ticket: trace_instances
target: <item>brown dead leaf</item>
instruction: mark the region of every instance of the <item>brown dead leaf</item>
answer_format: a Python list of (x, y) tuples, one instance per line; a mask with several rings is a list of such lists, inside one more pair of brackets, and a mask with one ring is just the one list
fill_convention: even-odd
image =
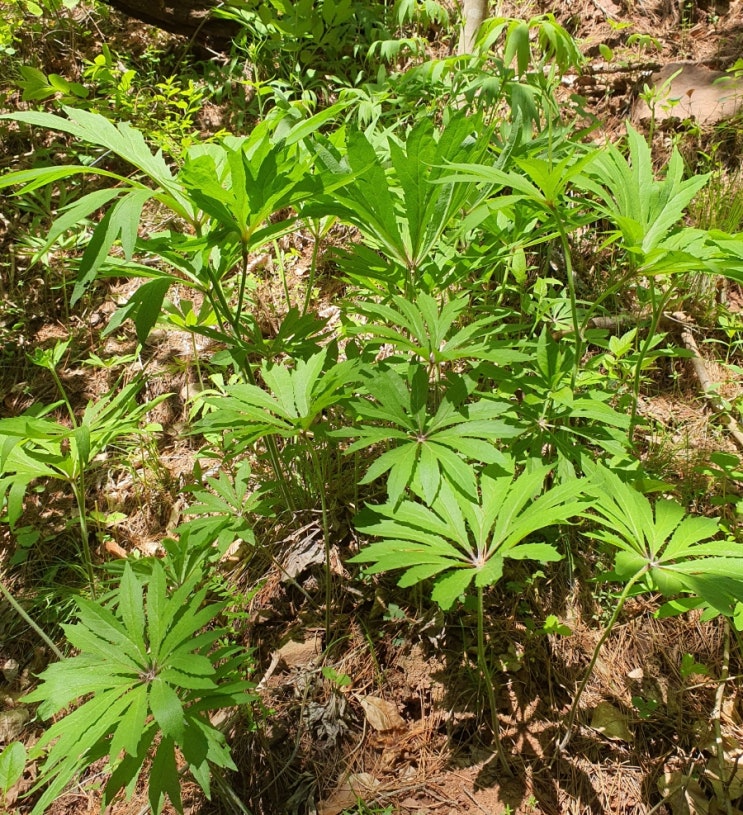
[(707, 815), (709, 811), (709, 803), (698, 781), (678, 771), (666, 772), (658, 779), (657, 786), (659, 791), (670, 808), (673, 815)]
[(277, 653), (280, 662), (290, 669), (309, 666), (320, 655), (321, 642), (319, 637), (311, 634), (306, 640), (300, 642), (293, 640), (288, 641), (278, 649)]
[(379, 697), (368, 696), (359, 700), (365, 714), (367, 720), (371, 727), (378, 731), (386, 731), (404, 727), (405, 722), (400, 715), (396, 705)]
[(628, 726), (627, 718), (623, 713), (608, 702), (600, 702), (594, 710), (591, 722), (591, 727), (596, 730), (609, 739), (615, 739), (630, 743), (634, 741), (634, 737)]
[(358, 773), (349, 776), (339, 784), (329, 798), (319, 804), (318, 809), (318, 815), (337, 815), (347, 809), (356, 805), (360, 799), (364, 801), (371, 799), (380, 783), (375, 777), (368, 773)]
[(104, 543), (104, 547), (106, 552), (116, 558), (125, 559), (128, 557), (128, 552), (115, 541), (111, 539), (107, 539)]

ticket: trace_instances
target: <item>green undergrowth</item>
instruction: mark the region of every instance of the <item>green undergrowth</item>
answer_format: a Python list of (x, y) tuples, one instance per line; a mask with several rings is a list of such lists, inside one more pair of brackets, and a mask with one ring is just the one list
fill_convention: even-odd
[[(360, 546), (342, 549), (346, 567), (371, 592), (380, 573), (394, 573), (401, 594), (443, 611), (451, 622), (474, 609), (481, 711), (504, 773), (512, 765), (497, 721), (500, 669), (489, 652), (489, 608), (526, 580), (534, 584), (576, 569), (614, 587), (603, 631), (554, 749), (567, 750), (580, 700), (601, 647), (629, 599), (644, 595), (661, 618), (696, 610), (705, 621), (721, 616), (743, 628), (743, 557), (736, 520), (741, 464), (732, 454), (713, 456), (705, 475), (718, 486), (722, 516), (687, 511), (675, 487), (643, 462), (641, 396), (663, 365), (689, 354), (667, 334), (666, 315), (687, 310), (701, 278), (710, 287), (743, 283), (743, 239), (735, 223), (692, 223), (688, 216), (711, 177), (687, 174), (677, 150), (658, 172), (646, 139), (629, 125), (621, 142), (599, 148), (559, 110), (554, 94), (560, 74), (580, 61), (569, 34), (547, 15), (529, 20), (493, 19), (484, 30), (479, 55), (426, 61), (390, 80), (384, 68), (373, 83), (348, 85), (328, 107), (294, 105), (274, 87), (271, 105), (247, 133), (203, 138), (170, 128), (164, 137), (136, 113), (123, 73), (105, 49), (82, 77), (114, 94), (116, 117), (103, 110), (90, 89), (26, 70), (23, 88), (28, 101), (50, 100), (52, 110), (28, 110), (3, 116), (3, 125), (63, 135), (72, 146), (63, 163), (46, 156), (0, 177), (0, 189), (19, 206), (44, 194), (52, 221), (45, 234), (28, 235), (37, 266), (64, 258), (62, 289), (69, 315), (82, 314), (112, 280), (127, 286), (88, 361), (104, 366), (104, 339), (129, 334), (139, 344), (110, 390), (81, 408), (69, 395), (66, 372), (84, 353), (67, 340), (30, 354), (30, 362), (47, 371), (55, 394), (0, 422), (0, 491), (3, 519), (16, 541), (15, 567), (34, 562), (46, 534), (25, 515), (38, 485), (53, 483), (74, 498), (74, 562), (87, 583), (75, 598), (74, 622), (64, 622), (63, 656), (41, 673), (38, 686), (25, 699), (49, 725), (27, 758), (42, 763), (27, 801), (36, 815), (95, 761), (105, 766), (104, 804), (133, 789), (146, 766), (151, 810), (181, 806), (181, 778), (187, 771), (208, 797), (214, 777), (223, 792), (234, 765), (225, 736), (208, 713), (236, 705), (246, 728), (260, 727), (270, 713), (256, 706), (253, 657), (226, 622), (231, 595), (219, 563), (236, 542), (254, 553), (269, 545), (256, 532), (273, 519), (290, 531), (312, 511), (320, 520), (323, 569), (313, 600), (332, 643), (339, 573), (332, 563), (339, 528), (350, 516)], [(113, 462), (134, 454), (155, 455), (163, 429), (147, 415), (170, 396), (149, 396), (147, 371), (134, 375), (142, 350), (155, 331), (190, 334), (198, 380), (184, 431), (199, 448), (182, 521), (161, 540), (162, 555), (101, 564), (90, 546), (90, 527), (102, 521), (89, 487)], [(319, 46), (344, 64), (354, 55), (284, 13), (268, 20), (258, 4), (232, 3), (231, 12), (262, 33), (261, 49), (291, 36), (295, 49), (285, 54), (305, 70)], [(271, 334), (262, 322), (253, 260), (264, 252), (272, 255), (285, 299)], [(285, 238), (300, 231), (310, 236), (309, 265), (298, 289), (286, 279)], [(324, 275), (345, 281), (336, 321), (319, 315)], [(0, 754), (0, 788), (7, 791), (24, 770), (17, 742)], [(738, 329), (721, 310), (716, 317), (727, 365), (739, 365)], [(325, 24), (361, 25), (353, 6), (326, 2)], [(201, 99), (193, 85), (169, 97), (187, 120)], [(595, 320), (630, 310), (635, 324), (615, 331)], [(578, 247), (592, 244), (590, 276)], [(4, 578), (1, 593), (23, 614)]]

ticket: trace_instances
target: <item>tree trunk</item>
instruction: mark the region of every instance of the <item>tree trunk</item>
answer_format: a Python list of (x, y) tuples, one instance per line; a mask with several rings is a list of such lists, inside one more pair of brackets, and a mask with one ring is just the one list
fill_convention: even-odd
[(239, 30), (239, 25), (230, 21), (212, 17), (211, 10), (219, 4), (219, 0), (103, 0), (107, 4), (128, 16), (170, 32), (187, 36), (217, 51), (229, 50), (230, 43)]
[(462, 0), (462, 12), (463, 22), (458, 51), (460, 55), (473, 53), (477, 35), (481, 25), (488, 13), (488, 0)]

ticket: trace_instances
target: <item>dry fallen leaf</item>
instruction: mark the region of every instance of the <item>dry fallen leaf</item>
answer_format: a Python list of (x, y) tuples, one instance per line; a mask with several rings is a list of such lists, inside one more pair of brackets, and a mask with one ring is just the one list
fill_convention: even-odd
[(403, 727), (405, 726), (405, 722), (400, 715), (396, 705), (379, 697), (368, 696), (359, 700), (365, 714), (367, 720), (371, 727), (378, 731), (385, 731)]
[(308, 666), (321, 654), (321, 642), (320, 637), (310, 634), (309, 638), (301, 642), (290, 640), (280, 647), (277, 652), (281, 663), (282, 663), (289, 669)]
[(591, 722), (591, 727), (596, 730), (609, 739), (617, 739), (630, 743), (635, 739), (627, 724), (627, 718), (623, 713), (608, 702), (600, 702), (594, 710)]
[(380, 783), (375, 777), (368, 773), (358, 773), (349, 776), (339, 784), (329, 798), (319, 804), (317, 811), (318, 815), (338, 815), (345, 810), (355, 806), (359, 800), (366, 801), (373, 797), (375, 791)]
[(709, 811), (709, 803), (698, 781), (678, 771), (666, 772), (658, 779), (657, 786), (666, 804), (671, 807), (672, 815), (707, 815)]
[(107, 553), (116, 558), (125, 559), (128, 557), (128, 552), (115, 541), (112, 539), (107, 539), (104, 543), (104, 547)]

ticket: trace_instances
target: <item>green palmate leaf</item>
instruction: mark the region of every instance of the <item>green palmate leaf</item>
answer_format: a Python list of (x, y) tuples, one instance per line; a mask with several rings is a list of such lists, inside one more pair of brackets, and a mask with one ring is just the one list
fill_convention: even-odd
[(702, 602), (729, 616), (734, 614), (737, 603), (743, 601), (743, 547), (733, 541), (713, 540), (719, 533), (719, 519), (689, 516), (677, 502), (662, 498), (653, 506), (646, 497), (608, 471), (598, 467), (592, 479), (598, 488), (593, 511), (603, 527), (590, 534), (618, 549), (615, 559), (615, 574), (623, 580), (643, 578), (648, 588), (659, 591), (669, 599), (678, 594), (692, 594)]
[[(213, 605), (200, 608), (206, 594), (206, 589), (202, 589), (186, 607), (179, 609), (179, 613), (174, 619), (174, 623), (163, 640), (159, 649), (154, 652), (164, 661), (174, 650), (194, 637), (195, 633), (203, 627), (221, 611), (223, 605)], [(212, 637), (211, 633), (205, 636)]]
[(83, 196), (63, 209), (61, 215), (54, 221), (46, 238), (46, 242), (41, 252), (45, 252), (67, 231), (78, 225), (91, 215), (122, 194), (122, 190), (117, 188), (94, 191)]
[(214, 642), (227, 633), (213, 624), (221, 606), (202, 607), (207, 589), (197, 590), (195, 576), (173, 591), (168, 588), (163, 567), (158, 561), (150, 563), (150, 574), (137, 575), (126, 563), (119, 588), (106, 606), (98, 602), (80, 599), (78, 623), (64, 627), (69, 640), (81, 653), (50, 666), (41, 674), (41, 685), (26, 698), (38, 703), (41, 717), (56, 715), (72, 701), (80, 701), (79, 706), (52, 725), (34, 748), (34, 759), (46, 755), (35, 791), (45, 787), (32, 813), (39, 815), (61, 792), (65, 786), (93, 762), (107, 755), (114, 771), (104, 790), (107, 802), (123, 787), (130, 793), (160, 734), (151, 769), (162, 774), (150, 780), (150, 798), (159, 812), (168, 796), (175, 807), (180, 807), (180, 778), (174, 757), (175, 747), (182, 749), (187, 762), (193, 761), (193, 777), (208, 790), (209, 765), (230, 766), (229, 752), (221, 734), (214, 729), (205, 713), (215, 708), (248, 703), (248, 684), (235, 676), (247, 657), (237, 648), (220, 648), (212, 655)]
[(125, 305), (114, 313), (110, 322), (105, 331), (106, 334), (113, 333), (126, 318), (133, 318), (135, 325), (137, 337), (140, 344), (144, 345), (162, 312), (164, 298), (174, 281), (172, 277), (161, 277), (147, 282), (140, 286), (132, 295)]
[[(408, 486), (421, 492), (426, 501), (432, 502), (444, 476), (464, 492), (474, 496), (476, 484), (473, 471), (464, 457), (480, 462), (492, 463), (501, 457), (494, 444), (499, 439), (513, 438), (522, 432), (516, 423), (503, 419), (512, 408), (509, 404), (488, 399), (461, 405), (461, 397), (446, 393), (433, 414), (428, 409), (431, 388), (426, 367), (422, 362), (408, 365), (404, 376), (395, 369), (389, 369), (372, 377), (365, 387), (372, 398), (352, 400), (351, 406), (360, 418), (353, 426), (340, 429), (334, 435), (356, 438), (346, 452), (352, 453), (384, 440), (392, 447), (375, 459), (365, 474), (361, 483), (370, 483), (388, 472), (387, 488), (390, 501), (396, 504)], [(451, 394), (460, 391), (454, 377)], [(364, 420), (381, 424), (367, 424)]]
[[(356, 226), (374, 249), (382, 251), (388, 261), (388, 272), (382, 276), (391, 287), (404, 288), (410, 284), (410, 271), (425, 267), (438, 250), (447, 229), (456, 230), (459, 213), (475, 189), (474, 184), (430, 183), (442, 175), (442, 167), (451, 161), (476, 160), (483, 154), (487, 140), (474, 138), (474, 134), (483, 130), (483, 122), (455, 113), (443, 129), (437, 131), (428, 119), (421, 119), (411, 130), (404, 141), (392, 139), (378, 153), (366, 137), (356, 132), (348, 135), (345, 158), (327, 144), (317, 149), (318, 160), (329, 176), (344, 180), (343, 187), (308, 210), (315, 215), (334, 215)], [(391, 167), (387, 170), (384, 154), (388, 150)]]
[(56, 130), (70, 134), (81, 140), (112, 151), (166, 188), (172, 187), (173, 179), (169, 169), (160, 153), (153, 155), (142, 133), (127, 123), (114, 124), (104, 116), (78, 108), (62, 107), (67, 118), (43, 112), (31, 111), (4, 115), (3, 118), (10, 118), (40, 127)]
[(332, 364), (326, 348), (304, 360), (298, 359), (293, 366), (264, 364), (261, 373), (268, 390), (252, 385), (237, 385), (228, 387), (225, 395), (205, 400), (214, 408), (196, 425), (202, 433), (216, 430), (228, 432), (236, 450), (241, 450), (267, 435), (275, 435), (290, 439), (306, 431), (315, 432), (324, 411), (344, 400), (349, 385), (355, 378), (357, 366), (353, 360)]
[(108, 806), (123, 788), (125, 790), (127, 799), (131, 798), (134, 793), (139, 776), (148, 757), (154, 740), (158, 732), (157, 724), (153, 723), (141, 730), (141, 736), (137, 750), (133, 755), (125, 754), (115, 767), (104, 787), (103, 794), (103, 802)]
[(96, 632), (90, 630), (84, 625), (68, 626), (64, 630), (68, 639), (73, 646), (84, 651), (88, 654), (104, 660), (108, 658), (114, 660), (119, 670), (133, 674), (143, 669), (145, 660), (139, 656), (136, 647), (123, 636), (117, 641), (112, 642), (111, 639), (98, 636)]
[(567, 521), (581, 512), (586, 504), (580, 497), (584, 485), (578, 481), (560, 485), (540, 494), (549, 467), (514, 476), (512, 461), (504, 467), (490, 465), (484, 469), (477, 482), (477, 498), (452, 487), (444, 478), (434, 502), (428, 507), (412, 501), (370, 507), (356, 518), (356, 526), (363, 532), (380, 540), (365, 547), (353, 560), (367, 565), (370, 573), (402, 569), (401, 585), (409, 586), (429, 578), (434, 578), (434, 600), (447, 609), (466, 590), (473, 580), (480, 589), (501, 579), (504, 558), (528, 559), (549, 563), (562, 557), (552, 545), (540, 543), (524, 543), (525, 539), (535, 532)]
[(86, 653), (75, 658), (74, 662), (66, 661), (63, 669), (56, 663), (48, 668), (44, 675), (44, 683), (43, 693), (37, 690), (25, 697), (31, 702), (40, 701), (39, 715), (45, 718), (52, 716), (78, 698), (87, 694), (105, 690), (115, 686), (124, 686), (130, 683), (136, 674), (128, 665), (117, 665), (105, 673), (100, 670), (101, 656), (90, 656)]
[(145, 605), (146, 609), (148, 639), (151, 649), (159, 650), (168, 622), (165, 618), (166, 609), (173, 608), (167, 602), (166, 579), (164, 569), (157, 567), (152, 570), (147, 588), (146, 601)]
[(150, 712), (148, 704), (148, 688), (144, 685), (139, 685), (131, 690), (128, 696), (129, 708), (122, 716), (113, 734), (108, 755), (112, 763), (118, 762), (122, 750), (132, 756), (136, 756), (139, 745), (146, 730), (146, 723)]
[(494, 348), (492, 338), (497, 330), (497, 315), (486, 317), (461, 327), (455, 324), (468, 308), (471, 299), (465, 295), (440, 305), (432, 296), (421, 292), (412, 302), (406, 298), (394, 295), (387, 304), (364, 301), (354, 304), (354, 311), (363, 317), (361, 324), (349, 326), (348, 331), (350, 335), (364, 335), (366, 349), (375, 349), (384, 344), (391, 344), (395, 350), (407, 359), (412, 353), (429, 366), (464, 359), (479, 359), (492, 352), (501, 363), (516, 362), (526, 357), (518, 351)]
[(70, 627), (66, 633), (68, 637), (83, 631), (99, 639), (105, 645), (106, 643), (115, 646), (118, 657), (124, 656), (129, 657), (135, 665), (140, 660), (146, 659), (144, 648), (138, 648), (128, 634), (125, 625), (110, 611), (94, 601), (90, 601), (84, 598), (75, 598), (79, 611), (78, 617), (80, 622), (80, 627)]
[(608, 147), (591, 166), (591, 179), (583, 178), (583, 186), (598, 196), (608, 216), (614, 219), (625, 246), (629, 248), (638, 247), (645, 255), (660, 245), (680, 222), (688, 205), (709, 179), (710, 175), (700, 175), (684, 180), (683, 160), (675, 148), (666, 170), (665, 178), (659, 181), (655, 177), (650, 149), (644, 137), (628, 125), (627, 131), (630, 154), (629, 160), (614, 146)]
[(458, 598), (465, 594), (473, 579), (476, 575), (473, 570), (465, 568), (449, 572), (436, 580), (432, 593), (432, 600), (445, 609), (451, 608)]
[(124, 570), (119, 587), (119, 595), (118, 612), (124, 624), (128, 637), (142, 655), (146, 654), (145, 635), (145, 618), (143, 600), (143, 591), (142, 586), (131, 570)]

